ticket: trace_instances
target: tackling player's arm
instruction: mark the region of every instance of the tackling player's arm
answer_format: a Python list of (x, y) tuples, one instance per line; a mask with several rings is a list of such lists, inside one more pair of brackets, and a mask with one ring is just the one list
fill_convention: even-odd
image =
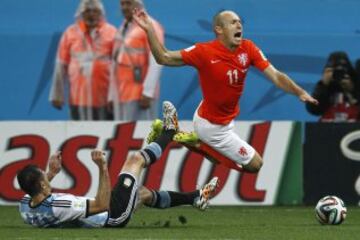
[(61, 153), (62, 152), (58, 151), (56, 153), (50, 156), (49, 161), (49, 168), (47, 173), (46, 174), (49, 182), (60, 172), (61, 168), (61, 163), (62, 159), (61, 157)]
[(92, 150), (91, 155), (92, 159), (98, 167), (99, 169), (99, 183), (97, 192), (96, 196), (94, 200), (90, 200), (89, 203), (88, 214), (91, 215), (101, 212), (107, 211), (109, 208), (110, 199), (111, 193), (111, 188), (110, 179), (106, 162), (103, 151), (99, 150)]
[(134, 9), (133, 14), (133, 18), (138, 25), (146, 32), (150, 46), (152, 52), (157, 63), (162, 65), (175, 66), (179, 66), (184, 65), (180, 51), (169, 51), (159, 40), (157, 36), (153, 26), (151, 20), (145, 11), (143, 10)]
[(282, 72), (278, 70), (273, 66), (269, 65), (264, 71), (265, 76), (269, 79), (279, 88), (287, 92), (295, 95), (299, 97), (300, 101), (307, 102), (318, 105), (318, 101), (311, 96), (303, 89), (294, 82), (289, 76)]

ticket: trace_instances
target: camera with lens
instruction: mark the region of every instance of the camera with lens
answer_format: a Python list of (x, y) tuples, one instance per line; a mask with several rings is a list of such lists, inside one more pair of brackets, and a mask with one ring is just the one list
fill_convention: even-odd
[(337, 83), (341, 82), (342, 79), (348, 78), (353, 75), (352, 74), (352, 66), (350, 61), (346, 53), (347, 52), (339, 51), (335, 51), (337, 52), (332, 52), (329, 56), (325, 67), (328, 68), (332, 69), (332, 79)]
[(348, 72), (346, 68), (342, 66), (338, 66), (334, 68), (333, 73), (332, 75), (334, 80), (337, 82), (338, 82), (345, 78), (345, 75), (349, 73)]

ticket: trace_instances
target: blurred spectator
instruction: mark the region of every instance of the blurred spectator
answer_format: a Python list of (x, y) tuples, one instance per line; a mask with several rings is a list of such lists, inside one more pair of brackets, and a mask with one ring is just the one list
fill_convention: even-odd
[(69, 102), (71, 119), (76, 120), (104, 120), (109, 119), (109, 114), (107, 111), (107, 99), (109, 87), (111, 56), (116, 31), (115, 27), (106, 22), (104, 6), (100, 0), (82, 0), (75, 14), (76, 22), (67, 28), (63, 34), (59, 44), (51, 91), (49, 97), (52, 104), (55, 108), (61, 109), (64, 103), (65, 85), (69, 85)]
[(357, 79), (357, 83), (359, 83), (358, 86), (358, 88), (359, 86), (358, 91), (360, 91), (360, 59), (358, 59), (355, 64), (355, 68)]
[[(133, 8), (143, 9), (145, 4), (140, 0), (120, 0), (120, 5), (124, 20), (117, 31), (113, 53), (113, 62), (110, 94), (109, 95), (109, 103), (113, 106), (114, 116), (115, 120), (125, 120), (129, 121), (142, 120), (151, 120), (157, 118), (158, 101), (160, 82), (161, 66), (157, 64), (150, 50), (147, 39), (146, 33), (132, 20)], [(164, 41), (164, 33), (161, 25), (156, 20), (152, 19), (158, 38)]]
[(322, 78), (317, 84), (313, 93), (312, 96), (319, 101), (319, 105), (306, 104), (307, 110), (314, 115), (321, 115), (320, 121), (325, 122), (352, 122), (357, 121), (360, 117), (359, 105), (360, 101), (359, 90), (358, 92), (359, 86), (355, 71), (346, 53), (344, 52), (334, 52), (331, 53), (325, 66)]

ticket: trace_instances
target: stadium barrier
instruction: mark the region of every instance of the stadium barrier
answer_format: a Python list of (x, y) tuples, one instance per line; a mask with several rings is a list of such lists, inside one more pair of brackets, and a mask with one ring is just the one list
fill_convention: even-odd
[(305, 123), (305, 130), (304, 159), (304, 203), (313, 205), (321, 198), (327, 195), (335, 195), (341, 198), (347, 205), (356, 205), (360, 204), (360, 130), (360, 123)]
[[(98, 148), (105, 150), (112, 184), (114, 184), (118, 174), (128, 154), (141, 148), (146, 145), (144, 140), (149, 132), (151, 122), (145, 121), (123, 123), (115, 122), (12, 122), (0, 122), (1, 139), (0, 144), (0, 204), (5, 205), (14, 204), (23, 196), (23, 192), (19, 189), (16, 179), (16, 172), (28, 163), (36, 164), (45, 169), (50, 154), (58, 150), (62, 150), (63, 162), (63, 170), (52, 181), (53, 191), (64, 192), (91, 197), (95, 196), (98, 183), (98, 170), (95, 164), (91, 161), (90, 154), (91, 149)], [(226, 168), (220, 165), (214, 165), (199, 155), (189, 151), (181, 145), (172, 142), (157, 163), (148, 168), (144, 173), (141, 179), (142, 183), (149, 188), (187, 191), (191, 191), (205, 183), (213, 175), (219, 176), (221, 184), (219, 190), (212, 203), (216, 205), (275, 205), (280, 198), (280, 203), (296, 203), (301, 202), (301, 184), (298, 179), (291, 180), (292, 176), (300, 177), (298, 172), (283, 178), (283, 172), (289, 152), (294, 135), (300, 143), (300, 134), (293, 134), (296, 124), (292, 122), (236, 122), (235, 126), (236, 132), (254, 146), (264, 158), (264, 166), (259, 174), (240, 173)], [(287, 194), (288, 187), (281, 183), (282, 178), (290, 183), (298, 182), (299, 188), (290, 190), (293, 196)], [(192, 130), (192, 123), (188, 121), (181, 121), (180, 126), (185, 130)], [(294, 168), (295, 172), (301, 170)]]

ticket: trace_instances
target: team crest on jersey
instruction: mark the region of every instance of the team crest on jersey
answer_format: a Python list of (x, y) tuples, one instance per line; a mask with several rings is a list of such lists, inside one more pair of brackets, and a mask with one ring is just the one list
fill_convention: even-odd
[(241, 65), (244, 67), (247, 65), (248, 61), (248, 55), (246, 53), (242, 53), (238, 55), (238, 59)]
[(77, 201), (79, 202), (74, 201), (73, 204), (73, 208), (78, 209), (84, 209), (85, 207), (84, 202), (82, 201)]

